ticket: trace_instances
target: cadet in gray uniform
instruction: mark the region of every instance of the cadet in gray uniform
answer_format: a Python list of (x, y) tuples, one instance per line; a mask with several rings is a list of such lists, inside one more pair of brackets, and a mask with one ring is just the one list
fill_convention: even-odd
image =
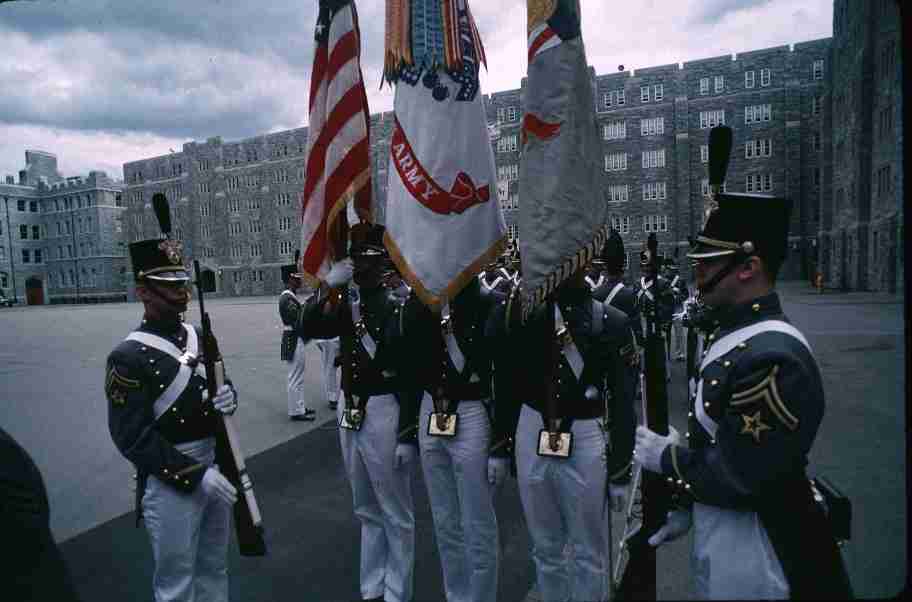
[[(522, 350), (521, 361), (515, 361), (509, 373), (513, 403), (522, 403), (515, 439), (516, 466), (521, 502), (532, 541), (538, 591), (545, 601), (587, 600), (607, 600), (610, 569), (606, 552), (604, 508), (608, 501), (619, 512), (628, 493), (635, 421), (629, 366), (635, 359), (636, 349), (626, 313), (593, 299), (585, 280), (585, 272), (580, 270), (554, 292), (554, 301), (536, 309), (526, 324), (519, 324), (521, 295), (513, 294), (504, 306), (504, 323), (509, 329), (509, 348)], [(574, 549), (569, 563), (563, 552), (568, 543)], [(497, 400), (499, 409), (506, 400)]]
[(824, 414), (825, 402), (820, 373), (807, 339), (786, 319), (774, 287), (777, 273), (786, 255), (791, 201), (768, 196), (725, 193), (718, 196), (718, 209), (712, 212), (689, 255), (695, 262), (696, 284), (716, 326), (709, 335), (689, 423), (689, 446), (673, 428), (666, 438), (643, 427), (637, 427), (635, 456), (645, 469), (665, 475), (677, 488), (681, 506), (668, 514), (668, 523), (649, 540), (654, 545), (673, 540), (693, 528), (693, 561), (696, 596), (703, 599), (779, 599), (792, 598), (841, 599), (852, 595), (830, 525), (813, 496), (806, 473), (809, 454)]
[(229, 383), (220, 388), (215, 399), (209, 401), (205, 373), (199, 360), (202, 347), (200, 330), (181, 321), (191, 295), (179, 243), (172, 240), (147, 240), (129, 244), (136, 285), (136, 293), (145, 308), (142, 324), (111, 352), (107, 360), (105, 387), (108, 403), (109, 429), (116, 447), (136, 468), (138, 475), (137, 499), (149, 536), (154, 557), (153, 589), (155, 602), (224, 602), (228, 600), (227, 557), (231, 508), (237, 498), (236, 490), (214, 465), (217, 412), (232, 414), (237, 406), (237, 395)]
[(351, 227), (351, 259), (336, 263), (327, 275), (326, 284), (331, 289), (346, 286), (354, 273), (354, 286), (347, 292), (347, 302), (337, 301), (322, 285), (320, 292), (300, 309), (294, 328), (301, 336), (317, 339), (341, 338), (343, 405), (339, 408), (341, 449), (353, 496), (354, 511), (361, 523), (360, 590), (365, 601), (410, 602), (413, 593), (414, 549), (415, 532), (411, 477), (417, 455), (417, 396), (405, 394), (401, 373), (412, 354), (403, 344), (401, 333), (401, 302), (394, 291), (387, 288), (387, 252), (383, 243), (384, 227), (364, 224)]
[[(592, 290), (593, 297), (598, 300), (621, 310), (628, 316), (638, 345), (642, 347), (644, 343), (643, 325), (637, 300), (637, 290), (623, 280), (625, 253), (623, 242), (618, 232), (612, 229), (609, 237), (602, 249), (601, 255), (592, 262), (599, 275), (593, 280), (597, 285)], [(587, 282), (593, 278), (587, 276)]]
[(432, 313), (414, 294), (406, 305), (404, 333), (413, 358), (409, 373), (410, 388), (423, 392), (420, 414), (419, 438), (422, 468), (428, 491), (442, 566), (446, 599), (450, 602), (495, 602), (497, 594), (499, 551), (497, 521), (494, 513), (493, 494), (505, 478), (509, 467), (509, 443), (506, 438), (496, 441), (492, 435), (492, 412), (500, 419), (492, 405), (491, 386), (497, 334), (492, 323), (497, 305), (506, 297), (475, 279), (471, 280), (451, 302), (444, 305), (439, 316)]
[[(671, 289), (674, 302), (674, 313), (679, 314), (683, 311), (683, 303), (689, 297), (689, 292), (686, 281), (680, 276), (678, 266), (672, 258), (666, 258), (664, 266), (664, 277), (668, 282)], [(677, 361), (682, 361), (686, 358), (684, 350), (685, 344), (683, 326), (680, 319), (673, 319), (672, 324), (675, 342), (673, 355)]]
[(284, 328), (282, 339), (281, 359), (289, 364), (287, 384), (289, 420), (315, 421), (315, 410), (307, 406), (304, 397), (306, 366), (305, 352), (307, 340), (294, 331), (294, 321), (297, 316), (297, 309), (308, 297), (301, 293), (302, 279), (298, 272), (297, 261), (298, 253), (296, 253), (296, 263), (281, 266), (282, 277), (287, 287), (279, 296), (279, 312)]

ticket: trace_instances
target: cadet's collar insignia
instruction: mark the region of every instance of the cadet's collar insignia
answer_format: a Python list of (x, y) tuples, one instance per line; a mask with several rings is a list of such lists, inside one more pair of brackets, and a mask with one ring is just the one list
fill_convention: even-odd
[(126, 397), (130, 390), (136, 390), (141, 388), (141, 384), (138, 380), (130, 379), (120, 375), (117, 371), (116, 366), (111, 365), (108, 371), (105, 382), (105, 389), (106, 395), (110, 403), (114, 406), (123, 406), (126, 402)]
[(171, 239), (165, 239), (159, 243), (158, 247), (166, 256), (173, 265), (177, 265), (181, 264), (181, 258), (182, 244), (178, 241)]
[(752, 435), (757, 443), (760, 443), (761, 433), (766, 430), (772, 430), (772, 427), (766, 424), (762, 420), (761, 411), (759, 410), (751, 416), (744, 414), (741, 417), (744, 423), (742, 428), (739, 434), (748, 434)]

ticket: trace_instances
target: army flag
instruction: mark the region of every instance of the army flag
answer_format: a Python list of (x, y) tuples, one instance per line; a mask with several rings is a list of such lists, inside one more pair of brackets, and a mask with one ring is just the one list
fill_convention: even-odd
[(371, 222), (371, 192), (369, 150), (369, 113), (360, 64), (360, 33), (354, 0), (320, 0), (315, 35), (316, 44), (309, 101), (309, 126), (301, 220), (301, 246), (303, 252), (298, 269), (311, 284), (328, 271), (331, 259), (338, 259), (345, 253), (348, 225), (346, 206), (352, 204), (358, 219)]
[(528, 40), (528, 77), (523, 100), (525, 111), (522, 126), (523, 153), (520, 165), (520, 193), (519, 226), (525, 316), (578, 269), (587, 264), (603, 245), (609, 233), (606, 183), (601, 163), (602, 151), (598, 136), (592, 84), (581, 33), (581, 14), (578, 0), (527, 0)]
[(390, 146), (385, 243), (397, 267), (425, 305), (435, 311), (454, 296), (504, 249), (506, 228), (496, 189), (495, 165), (479, 81), (479, 66), (485, 63), (484, 49), (467, 0), (387, 0), (384, 80), (395, 85), (395, 120)]

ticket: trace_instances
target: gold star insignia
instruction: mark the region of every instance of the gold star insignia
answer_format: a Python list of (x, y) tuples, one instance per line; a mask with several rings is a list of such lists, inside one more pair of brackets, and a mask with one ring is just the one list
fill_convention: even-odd
[(761, 411), (758, 410), (752, 417), (746, 414), (740, 416), (744, 422), (744, 424), (739, 434), (748, 434), (752, 435), (757, 443), (760, 443), (760, 436), (762, 431), (773, 429), (771, 427), (763, 422), (761, 416)]

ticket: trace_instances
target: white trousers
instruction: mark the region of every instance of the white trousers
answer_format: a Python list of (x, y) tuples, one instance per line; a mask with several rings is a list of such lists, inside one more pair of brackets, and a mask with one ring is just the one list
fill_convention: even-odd
[(487, 481), (487, 467), (491, 434), (491, 427), (487, 412), (482, 401), (460, 401), (457, 412), (458, 418), (457, 435), (452, 438), (427, 435), (427, 427), (433, 407), (432, 397), (425, 392), (421, 405), (419, 435), (422, 468), (431, 506), (438, 550), (440, 555), (447, 602), (496, 602), (497, 594), (499, 551), (498, 531), (493, 502), (494, 487)]
[[(360, 432), (340, 428), (340, 442), (345, 467), (352, 490), (354, 511), (361, 524), (360, 589), (363, 598), (369, 599), (382, 596), (386, 602), (410, 602), (413, 596), (415, 520), (411, 483), (413, 464), (398, 470), (395, 466), (399, 405), (393, 395), (380, 395), (369, 399), (365, 418)], [(340, 403), (337, 411), (340, 418), (345, 405)]]
[[(193, 493), (183, 493), (163, 483), (156, 476), (149, 476), (142, 500), (143, 517), (152, 547), (154, 560), (153, 589), (155, 602), (228, 602), (227, 556), (229, 537), (231, 507), (217, 499), (208, 497), (199, 485)], [(177, 446), (182, 452), (210, 466), (214, 461), (215, 443), (212, 438)]]
[(338, 401), (340, 392), (341, 376), (341, 369), (334, 364), (340, 352), (340, 339), (337, 337), (333, 339), (315, 341), (323, 356), (323, 382), (324, 400), (329, 401)]
[(767, 534), (756, 513), (721, 508), (694, 503), (693, 512), (694, 528), (692, 568), (697, 599), (709, 600), (760, 599), (789, 599), (790, 590), (780, 563)]
[[(600, 602), (608, 599), (609, 568), (606, 550), (605, 506), (607, 463), (605, 455), (606, 437), (597, 419), (575, 420), (572, 426), (572, 457), (564, 459), (538, 456), (537, 452), (539, 432), (544, 427), (541, 414), (525, 404), (521, 411), (516, 438), (517, 476), (521, 501), (533, 546), (532, 554), (536, 569), (537, 589), (545, 602)], [(565, 557), (564, 550), (568, 545), (571, 552), (569, 558)]]
[(294, 353), (293, 358), (289, 363), (289, 370), (287, 383), (288, 399), (288, 415), (291, 416), (304, 413), (304, 408), (306, 404), (304, 397), (305, 381), (305, 370), (306, 366), (305, 355), (306, 341), (299, 338)]

